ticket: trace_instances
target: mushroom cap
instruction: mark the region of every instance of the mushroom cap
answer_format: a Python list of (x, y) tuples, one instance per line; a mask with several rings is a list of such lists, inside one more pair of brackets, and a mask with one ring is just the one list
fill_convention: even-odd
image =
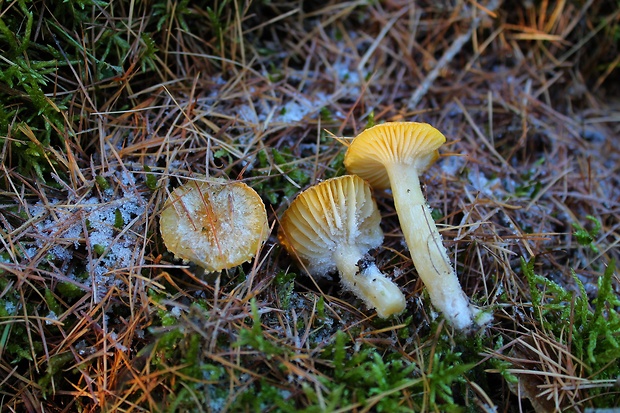
[(312, 275), (324, 275), (336, 268), (332, 255), (340, 244), (355, 245), (364, 253), (373, 248), (380, 246), (383, 240), (383, 233), (380, 227), (381, 217), (371, 193), (370, 186), (360, 177), (353, 175), (346, 175), (321, 182), (299, 194), (282, 216), (278, 236), (281, 243), (292, 256), (298, 256)]
[(390, 188), (389, 178), (385, 168), (386, 164), (393, 164), (397, 163), (415, 166), (418, 171), (422, 172), (432, 165), (439, 156), (438, 149), (446, 140), (445, 136), (434, 127), (426, 123), (410, 122), (389, 122), (379, 124), (363, 131), (351, 143), (346, 153), (344, 163), (349, 173), (356, 174), (367, 180), (373, 188), (380, 189)]
[(160, 231), (166, 247), (178, 257), (193, 262), (209, 271), (218, 271), (236, 266), (252, 259), (269, 234), (269, 229), (265, 207), (260, 197), (252, 188), (241, 182), (214, 181), (216, 182), (190, 181), (174, 190), (165, 204), (160, 216)]

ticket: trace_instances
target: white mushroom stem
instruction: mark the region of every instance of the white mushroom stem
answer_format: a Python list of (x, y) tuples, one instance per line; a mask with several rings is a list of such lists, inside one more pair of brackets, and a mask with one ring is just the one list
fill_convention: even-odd
[(395, 283), (386, 277), (378, 268), (374, 262), (369, 261), (361, 270), (357, 264), (364, 258), (364, 254), (359, 248), (349, 245), (343, 243), (337, 247), (333, 254), (333, 258), (341, 277), (341, 281), (344, 288), (350, 291), (363, 300), (370, 307), (375, 308), (379, 317), (384, 318), (403, 311), (406, 304), (404, 295)]
[(421, 189), (418, 172), (415, 165), (408, 165), (400, 163), (386, 164), (389, 177), (395, 205), (403, 233), (416, 269), (428, 291), (432, 304), (443, 313), (447, 320), (457, 329), (465, 329), (482, 320), (476, 320), (476, 316), (480, 310), (472, 306), (462, 289), (456, 274), (450, 262), (445, 248)]

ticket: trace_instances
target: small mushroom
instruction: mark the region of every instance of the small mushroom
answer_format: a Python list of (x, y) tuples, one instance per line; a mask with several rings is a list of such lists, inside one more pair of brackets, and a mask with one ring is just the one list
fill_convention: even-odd
[(420, 277), (428, 290), (432, 303), (454, 327), (461, 330), (484, 324), (490, 321), (490, 314), (483, 313), (472, 305), (462, 289), (456, 274), (450, 262), (445, 248), (421, 189), (419, 177), (438, 157), (438, 149), (445, 141), (444, 135), (429, 124), (412, 122), (389, 122), (372, 127), (364, 131), (353, 140), (346, 153), (344, 163), (349, 173), (356, 174), (367, 180), (373, 188), (380, 189), (391, 188), (398, 217), (414, 264)]
[(324, 181), (300, 193), (281, 217), (278, 238), (291, 255), (298, 257), (312, 275), (322, 276), (336, 269), (340, 272), (342, 287), (352, 292), (371, 308), (375, 308), (379, 316), (383, 318), (402, 312), (405, 307), (405, 297), (396, 284), (379, 271), (375, 263), (367, 258), (368, 251), (381, 245), (384, 236), (380, 228), (380, 215), (368, 184), (357, 176), (344, 176)]
[(227, 182), (222, 180), (200, 181), (193, 180), (175, 189), (166, 202), (160, 216), (160, 230), (165, 246), (179, 258), (191, 261), (211, 272), (231, 268), (252, 259), (260, 247), (267, 239), (269, 231), (265, 207), (260, 197), (252, 188), (241, 182)]

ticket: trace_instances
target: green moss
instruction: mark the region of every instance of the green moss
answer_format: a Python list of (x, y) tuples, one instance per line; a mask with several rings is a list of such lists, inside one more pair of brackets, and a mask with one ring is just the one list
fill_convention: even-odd
[(258, 351), (269, 359), (273, 356), (283, 354), (284, 350), (273, 343), (264, 335), (258, 310), (255, 297), (251, 300), (252, 321), (252, 325), (251, 329), (243, 328), (239, 331), (239, 335), (237, 340), (234, 344), (235, 347), (244, 347), (246, 346)]
[(93, 247), (94, 252), (99, 256), (101, 256), (103, 255), (105, 251), (105, 247), (103, 245), (99, 244), (95, 244)]
[(325, 308), (325, 301), (324, 296), (320, 296), (317, 302), (316, 308), (317, 318), (317, 319), (322, 321), (326, 319)]
[(95, 180), (98, 186), (104, 191), (109, 189), (110, 188), (110, 184), (108, 182), (103, 176), (99, 175), (98, 174), (95, 178)]
[(291, 393), (266, 380), (261, 380), (240, 393), (235, 399), (231, 407), (231, 411), (262, 413), (266, 411), (274, 412), (298, 412), (295, 402), (291, 397)]
[(63, 309), (62, 308), (54, 296), (51, 290), (47, 289), (45, 289), (45, 300), (48, 306), (49, 310), (53, 312), (57, 315), (59, 315), (63, 313)]
[(68, 363), (75, 360), (75, 357), (72, 352), (67, 352), (55, 355), (49, 358), (47, 362), (47, 367), (44, 375), (38, 380), (38, 384), (41, 388), (44, 395), (52, 391), (52, 382), (58, 375), (62, 373)]
[(269, 153), (264, 150), (259, 151), (257, 155), (258, 167), (253, 172), (253, 176), (263, 176), (268, 178), (254, 186), (255, 190), (272, 204), (278, 204), (283, 196), (290, 198), (299, 192), (310, 180), (310, 174), (304, 169), (303, 165), (298, 163), (294, 164), (294, 157), (288, 148), (281, 151), (274, 148)]
[(366, 129), (373, 127), (376, 123), (375, 120), (375, 116), (374, 111), (371, 111), (368, 116), (367, 122), (365, 128)]
[(84, 291), (74, 283), (66, 282), (60, 282), (56, 287), (57, 291), (63, 298), (67, 299), (71, 299), (81, 297), (84, 295)]
[(288, 310), (290, 306), (291, 296), (293, 292), (294, 286), (294, 281), (296, 277), (295, 273), (283, 271), (279, 271), (275, 278), (275, 284), (277, 293), (280, 303), (280, 307), (285, 310)]
[(320, 110), (320, 114), (321, 120), (325, 121), (326, 122), (331, 122), (335, 119), (334, 118), (330, 110), (326, 107), (322, 107)]
[(434, 221), (438, 221), (442, 219), (444, 215), (443, 216), (443, 212), (439, 209), (435, 208), (433, 208), (431, 212), (431, 217), (432, 217)]
[[(620, 378), (620, 366), (617, 362), (620, 358), (620, 299), (612, 287), (613, 274), (616, 270), (615, 261), (611, 261), (598, 281), (598, 294), (590, 306), (584, 286), (574, 273), (574, 280), (579, 289), (578, 293), (567, 290), (550, 280), (535, 273), (533, 260), (527, 262), (522, 259), (522, 270), (529, 283), (535, 319), (541, 324), (547, 336), (566, 346), (577, 359), (587, 361), (583, 366), (587, 370), (586, 377), (591, 380)], [(595, 406), (606, 407), (620, 403), (620, 396), (602, 387), (593, 387), (588, 391)], [(567, 327), (571, 332), (566, 332)]]
[(115, 210), (115, 215), (114, 226), (116, 229), (121, 230), (124, 228), (125, 224), (123, 216), (119, 208)]
[[(351, 353), (347, 335), (341, 331), (338, 331), (332, 344), (327, 347), (321, 355), (322, 359), (330, 362), (331, 369), (325, 376), (330, 378), (322, 381), (329, 391), (325, 401), (331, 409), (360, 403), (364, 406), (371, 407), (372, 411), (383, 412), (410, 412), (411, 408), (403, 404), (403, 391), (412, 392), (423, 391), (423, 380), (415, 376), (416, 364), (404, 360), (401, 356), (388, 360), (373, 348), (367, 347)], [(318, 403), (318, 394), (310, 387), (304, 387), (305, 393), (311, 403)], [(307, 411), (318, 411), (310, 407)]]
[(593, 216), (589, 215), (585, 217), (591, 222), (591, 228), (587, 229), (583, 227), (578, 223), (573, 223), (572, 225), (574, 229), (573, 235), (578, 243), (579, 245), (590, 248), (593, 253), (598, 254), (599, 250), (595, 243), (595, 241), (600, 232), (602, 225), (600, 221)]
[(333, 159), (329, 164), (329, 168), (325, 171), (325, 179), (327, 179), (340, 176), (346, 173), (346, 169), (344, 165), (345, 151), (340, 151)]

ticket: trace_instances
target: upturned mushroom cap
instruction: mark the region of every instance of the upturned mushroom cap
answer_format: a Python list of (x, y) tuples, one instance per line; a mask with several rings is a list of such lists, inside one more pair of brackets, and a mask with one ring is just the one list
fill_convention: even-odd
[(415, 166), (418, 172), (422, 172), (432, 165), (438, 157), (438, 149), (446, 140), (445, 136), (434, 127), (426, 123), (408, 122), (388, 122), (383, 124), (378, 124), (362, 132), (353, 140), (346, 153), (344, 163), (349, 172), (360, 176), (365, 179), (376, 189), (385, 189), (390, 188), (390, 182), (384, 166), (387, 163), (402, 163)]
[(340, 244), (357, 245), (364, 253), (381, 245), (383, 238), (383, 234), (380, 228), (380, 214), (372, 197), (370, 187), (358, 176), (348, 175), (323, 181), (299, 194), (281, 218), (278, 236), (280, 241), (291, 255), (299, 257), (312, 275), (323, 275), (336, 269), (332, 254)]
[(269, 231), (265, 207), (260, 197), (252, 188), (241, 182), (231, 182), (219, 181), (213, 182), (191, 181), (175, 189), (165, 204), (160, 217), (160, 231), (166, 247), (178, 257), (193, 262), (209, 271), (218, 271), (236, 266), (252, 259), (260, 246), (267, 239)]

